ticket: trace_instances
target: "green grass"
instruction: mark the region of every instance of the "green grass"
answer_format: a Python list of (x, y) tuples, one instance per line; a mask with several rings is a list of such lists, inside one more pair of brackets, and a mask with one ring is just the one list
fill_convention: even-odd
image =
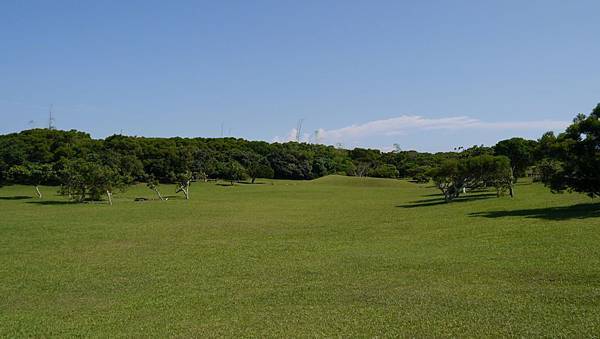
[[(331, 176), (310, 182), (270, 181), (255, 185), (218, 186), (213, 183), (192, 185), (190, 201), (172, 197), (169, 201), (133, 202), (134, 197), (155, 198), (142, 184), (116, 196), (115, 204), (69, 204), (55, 194), (56, 188), (44, 186), (45, 199), (38, 202), (31, 187), (16, 186), (0, 188), (0, 337), (49, 336), (212, 336), (296, 337), (301, 336), (427, 336), (552, 336), (591, 337), (600, 334), (600, 206), (585, 196), (573, 194), (552, 195), (541, 184), (518, 184), (515, 198), (497, 198), (482, 193), (448, 204), (441, 204), (435, 188), (401, 181)], [(164, 195), (172, 194), (174, 187), (162, 186)]]

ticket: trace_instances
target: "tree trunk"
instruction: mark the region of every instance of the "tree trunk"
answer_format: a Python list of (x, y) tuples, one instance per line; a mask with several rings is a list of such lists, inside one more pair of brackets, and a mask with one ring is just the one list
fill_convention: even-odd
[(515, 197), (514, 196), (514, 190), (512, 182), (509, 187), (509, 193), (511, 198)]
[(165, 200), (164, 199), (161, 194), (157, 188), (154, 189), (155, 192), (158, 196), (161, 201)]
[(112, 194), (108, 189), (106, 192), (108, 197), (109, 205), (113, 206), (111, 205), (113, 205), (112, 198)]
[(39, 199), (42, 199), (42, 194), (39, 189), (39, 187), (40, 186), (36, 185), (35, 186), (36, 193)]
[(251, 181), (252, 184), (254, 184), (256, 179), (254, 176)]
[(184, 193), (186, 200), (189, 200), (189, 193), (190, 181), (188, 180), (185, 185), (185, 187), (182, 186), (182, 190)]

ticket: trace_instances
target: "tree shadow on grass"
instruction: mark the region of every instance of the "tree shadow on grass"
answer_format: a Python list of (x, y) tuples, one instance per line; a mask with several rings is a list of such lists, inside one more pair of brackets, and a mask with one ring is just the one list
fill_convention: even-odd
[(568, 206), (528, 209), (513, 210), (505, 211), (496, 211), (478, 212), (470, 213), (469, 216), (474, 217), (496, 218), (507, 217), (515, 217), (532, 218), (550, 220), (584, 219), (589, 218), (600, 217), (600, 203), (585, 203)]
[(497, 196), (495, 193), (481, 193), (483, 194), (470, 195), (466, 195), (455, 199), (450, 202), (446, 202), (442, 197), (437, 198), (423, 199), (411, 202), (407, 204), (395, 206), (397, 207), (406, 208), (411, 208), (432, 206), (465, 202), (494, 198)]
[(439, 193), (431, 193), (433, 194), (428, 194), (422, 196), (431, 197), (443, 197), (443, 194)]
[(74, 201), (70, 201), (50, 200), (41, 200), (39, 201), (30, 201), (25, 203), (29, 204), (46, 205), (67, 205), (78, 204), (79, 202)]
[(5, 197), (0, 197), (0, 200), (22, 200), (34, 198), (30, 196), (7, 196)]

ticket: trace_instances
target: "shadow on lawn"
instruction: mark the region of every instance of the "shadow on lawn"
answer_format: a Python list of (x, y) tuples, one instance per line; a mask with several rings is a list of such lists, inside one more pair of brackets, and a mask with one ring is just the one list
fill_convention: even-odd
[(43, 200), (39, 201), (30, 201), (25, 203), (29, 204), (48, 205), (67, 205), (76, 204), (79, 202), (71, 201), (51, 200)]
[(8, 196), (6, 197), (0, 197), (0, 200), (22, 200), (34, 198), (30, 196)]
[(551, 220), (584, 219), (589, 218), (600, 217), (600, 203), (584, 203), (569, 206), (527, 209), (503, 211), (491, 211), (470, 213), (469, 216), (474, 217), (496, 218), (507, 217), (516, 217), (533, 218)]
[[(396, 206), (396, 207), (407, 208), (423, 207), (440, 205), (445, 204), (452, 204), (461, 202), (465, 202), (481, 200), (485, 199), (494, 198), (497, 196), (495, 193), (481, 193), (483, 194), (470, 195), (466, 195), (455, 199), (448, 203), (444, 200), (442, 194), (437, 198), (424, 199), (410, 202), (411, 203)], [(439, 196), (433, 194), (427, 196)]]

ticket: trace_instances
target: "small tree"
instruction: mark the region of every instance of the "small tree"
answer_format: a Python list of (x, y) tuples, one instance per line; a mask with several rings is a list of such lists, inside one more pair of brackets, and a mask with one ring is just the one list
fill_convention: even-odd
[(191, 183), (194, 177), (192, 172), (188, 170), (179, 174), (175, 176), (175, 181), (177, 185), (176, 193), (183, 192), (186, 200), (190, 200), (190, 194), (189, 189), (191, 185)]
[(450, 201), (459, 195), (463, 185), (463, 181), (459, 161), (455, 159), (451, 159), (443, 162), (438, 167), (431, 169), (429, 174), (433, 180), (436, 186), (442, 193), (446, 202)]
[(78, 159), (68, 161), (60, 173), (61, 188), (58, 192), (63, 195), (68, 195), (70, 199), (80, 202), (83, 202), (87, 197), (91, 200), (100, 200), (102, 195), (106, 193), (110, 206), (113, 202), (112, 197), (115, 189), (123, 189), (129, 184), (125, 177), (119, 174), (118, 169), (107, 166), (97, 162)]
[(230, 181), (231, 185), (234, 185), (234, 182), (238, 182), (245, 179), (247, 175), (245, 168), (237, 162), (232, 160), (224, 164), (221, 173), (223, 179)]
[(425, 171), (419, 172), (417, 173), (412, 176), (412, 179), (414, 182), (422, 184), (427, 183), (431, 180), (430, 176), (428, 174), (428, 170), (423, 170)]
[(514, 175), (514, 180), (525, 175), (526, 168), (532, 165), (537, 142), (520, 138), (510, 138), (512, 139), (503, 140), (497, 143), (494, 148), (495, 155), (505, 156), (509, 158), (512, 171)]
[(269, 164), (265, 157), (260, 157), (256, 156), (248, 159), (248, 163), (246, 166), (247, 175), (251, 178), (251, 182), (254, 183), (257, 178), (273, 178), (274, 174), (274, 171)]
[(159, 190), (159, 186), (160, 184), (159, 182), (154, 175), (151, 174), (146, 176), (146, 186), (157, 194), (158, 198), (162, 201), (164, 200)]
[(509, 159), (503, 156), (480, 155), (459, 159), (453, 159), (444, 161), (441, 165), (429, 172), (436, 185), (442, 192), (446, 202), (450, 201), (456, 198), (467, 189), (472, 189), (492, 186), (496, 188), (498, 196), (507, 189), (512, 197), (514, 195), (513, 186), (513, 177)]
[(510, 159), (509, 158), (502, 156), (490, 158), (490, 164), (487, 169), (484, 180), (486, 180), (488, 184), (496, 188), (497, 196), (500, 196), (508, 190), (510, 197), (514, 197), (514, 177)]
[(33, 185), (36, 193), (39, 199), (42, 199), (42, 194), (38, 186), (48, 181), (51, 177), (53, 173), (52, 166), (48, 164), (26, 163), (25, 164), (12, 166), (8, 172), (8, 177), (15, 183), (29, 185)]
[(372, 166), (371, 163), (360, 161), (362, 162), (357, 162), (355, 165), (355, 175), (359, 177), (366, 177), (368, 173)]

